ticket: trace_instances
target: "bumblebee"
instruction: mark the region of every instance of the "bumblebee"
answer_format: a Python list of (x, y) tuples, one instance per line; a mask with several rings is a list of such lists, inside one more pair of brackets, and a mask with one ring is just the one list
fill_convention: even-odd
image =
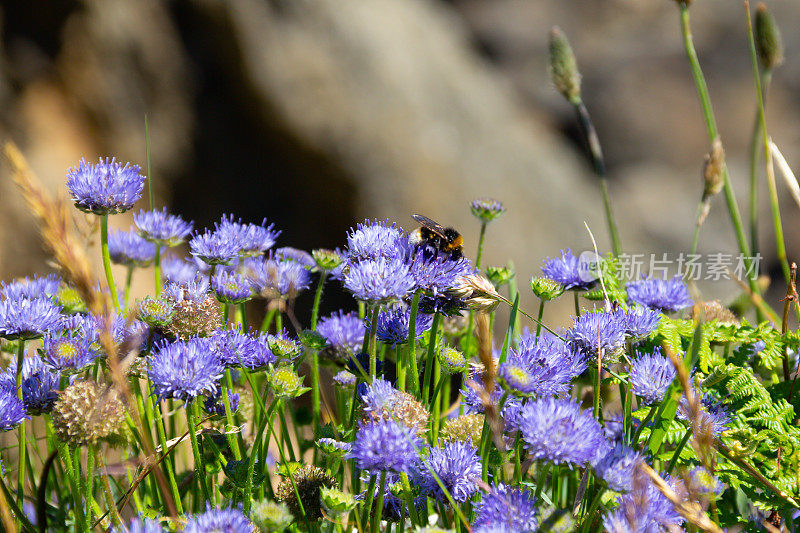
[(421, 224), (419, 228), (415, 229), (410, 235), (409, 240), (412, 245), (418, 246), (423, 244), (437, 251), (448, 255), (453, 259), (458, 259), (462, 257), (463, 243), (463, 239), (461, 235), (458, 231), (451, 227), (446, 228), (429, 218), (418, 214), (413, 214), (412, 218)]

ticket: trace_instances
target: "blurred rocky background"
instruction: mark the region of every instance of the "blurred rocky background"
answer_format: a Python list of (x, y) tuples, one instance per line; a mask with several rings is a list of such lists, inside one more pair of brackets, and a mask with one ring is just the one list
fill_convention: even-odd
[[(474, 255), (479, 225), (469, 214), (468, 202), (479, 195), (502, 199), (509, 211), (489, 227), (485, 257), (490, 265), (514, 258), (523, 288), (545, 258), (565, 246), (584, 251), (592, 247), (584, 222), (593, 230), (602, 251), (609, 248), (598, 190), (579, 142), (571, 109), (549, 84), (546, 67), (548, 30), (561, 25), (573, 44), (583, 76), (584, 99), (594, 118), (607, 158), (612, 195), (626, 251), (676, 254), (688, 249), (701, 188), (700, 171), (708, 146), (701, 111), (681, 43), (677, 8), (672, 0), (174, 0), (7, 0), (0, 2), (0, 138), (18, 141), (38, 175), (54, 193), (65, 195), (64, 175), (79, 159), (110, 155), (145, 165), (144, 116), (149, 118), (156, 200), (204, 227), (228, 211), (254, 222), (266, 217), (284, 231), (279, 244), (305, 248), (342, 246), (346, 229), (364, 217), (391, 218), (411, 228), (410, 213), (420, 212), (463, 231), (468, 255)], [(746, 215), (747, 146), (756, 104), (741, 2), (728, 0), (698, 0), (692, 7), (694, 37), (709, 84), (740, 205)], [(769, 97), (768, 128), (789, 162), (800, 168), (800, 10), (796, 0), (773, 0), (768, 3), (783, 30), (787, 61), (776, 72)], [(33, 219), (26, 213), (3, 163), (0, 167), (0, 278), (20, 276), (46, 268)], [(737, 250), (721, 194), (702, 232), (699, 247), (705, 252)], [(798, 209), (779, 182), (789, 257), (800, 255)], [(761, 191), (764, 268), (778, 279), (765, 185)], [(731, 282), (700, 284), (706, 295), (731, 295), (738, 288)], [(120, 216), (111, 223), (127, 227), (131, 218)]]

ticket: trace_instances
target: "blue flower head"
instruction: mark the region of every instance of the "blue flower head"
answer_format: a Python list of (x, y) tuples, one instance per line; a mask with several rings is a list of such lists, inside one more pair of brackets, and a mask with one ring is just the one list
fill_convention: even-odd
[(224, 303), (231, 304), (240, 304), (252, 298), (252, 285), (245, 277), (235, 272), (231, 272), (223, 270), (219, 270), (211, 279), (211, 285), (218, 300)]
[(216, 226), (216, 233), (223, 239), (231, 242), (235, 244), (238, 250), (238, 254), (244, 257), (261, 255), (273, 246), (281, 232), (274, 229), (274, 224), (266, 225), (268, 220), (264, 219), (261, 224), (244, 223), (240, 220), (234, 220), (233, 215), (222, 216), (221, 220)]
[(586, 290), (592, 287), (595, 282), (594, 277), (590, 275), (587, 265), (581, 264), (579, 258), (573, 255), (570, 249), (561, 250), (561, 257), (552, 259), (547, 257), (542, 268), (543, 275), (559, 283), (566, 289)]
[(451, 441), (440, 447), (431, 448), (428, 456), (422, 459), (417, 468), (416, 479), (422, 493), (430, 496), (441, 502), (448, 501), (439, 483), (440, 482), (456, 502), (462, 503), (469, 499), (478, 489), (477, 483), (481, 477), (481, 464), (475, 448), (463, 441)]
[(475, 520), (472, 527), (475, 533), (496, 531), (500, 528), (505, 528), (509, 531), (524, 533), (533, 533), (537, 528), (535, 497), (526, 488), (512, 487), (499, 483), (492, 491), (486, 494), (477, 506)]
[(120, 529), (112, 528), (112, 533), (162, 533), (165, 531), (162, 525), (159, 521), (153, 519), (136, 517), (131, 519), (130, 523), (127, 528)]
[(595, 361), (599, 350), (600, 351), (603, 362), (615, 361), (625, 346), (627, 327), (624, 311), (614, 312), (603, 312), (595, 311), (585, 313), (579, 317), (573, 319), (573, 325), (567, 330), (565, 338), (590, 361)]
[(190, 252), (195, 257), (210, 265), (226, 265), (231, 263), (234, 259), (238, 257), (239, 249), (237, 243), (216, 232), (208, 232), (195, 235), (190, 242)]
[(280, 260), (285, 261), (289, 260), (297, 262), (306, 268), (311, 269), (317, 266), (316, 262), (313, 256), (306, 251), (290, 247), (283, 247), (275, 250), (275, 257)]
[[(216, 395), (206, 397), (203, 404), (205, 411), (211, 414), (223, 416), (226, 414), (224, 402), (220, 393), (214, 394)], [(239, 406), (240, 397), (238, 393), (229, 390), (227, 390), (230, 408), (232, 413), (236, 412)]]
[(60, 313), (60, 307), (48, 299), (32, 299), (21, 297), (20, 298), (6, 299), (0, 301), (0, 336), (9, 339), (31, 339), (40, 337), (49, 331), (59, 328), (62, 322), (62, 317)]
[(438, 296), (455, 286), (458, 280), (474, 272), (471, 262), (463, 257), (454, 260), (449, 254), (431, 253), (427, 247), (418, 247), (411, 258), (410, 271), (418, 288), (426, 291), (433, 296)]
[[(717, 394), (713, 391), (705, 391), (700, 398), (699, 406), (700, 410), (697, 422), (697, 426), (692, 429), (695, 434), (701, 434), (705, 433), (714, 435), (716, 437), (720, 436), (732, 422), (730, 415)], [(692, 415), (692, 411), (685, 395), (681, 399), (678, 406), (677, 417), (694, 425), (694, 421)], [(697, 390), (694, 391), (696, 398), (698, 394)]]
[(130, 266), (144, 267), (148, 265), (154, 260), (156, 252), (156, 245), (146, 240), (136, 233), (132, 231), (115, 231), (111, 230), (108, 236), (108, 242), (110, 258), (113, 263)]
[(311, 280), (311, 275), (308, 269), (301, 264), (293, 260), (281, 260), (271, 256), (270, 257), (254, 259), (249, 263), (251, 271), (250, 278), (255, 290), (267, 298), (294, 298), (299, 293), (309, 288)]
[(91, 363), (100, 354), (92, 347), (96, 330), (91, 328), (89, 336), (82, 331), (65, 331), (49, 333), (44, 337), (42, 351), (42, 358), (45, 364), (58, 371), (77, 371)]
[(645, 307), (637, 306), (633, 306), (625, 311), (620, 310), (616, 313), (622, 315), (621, 321), (624, 323), (625, 332), (629, 339), (635, 342), (647, 337), (653, 332), (657, 330), (660, 324), (663, 315), (656, 311)]
[(255, 527), (251, 521), (238, 509), (234, 508), (222, 509), (213, 509), (209, 503), (207, 503), (205, 512), (201, 514), (190, 515), (183, 531), (185, 533), (253, 533)]
[[(24, 356), (22, 370), (22, 390), (23, 402), (28, 414), (35, 415), (50, 411), (58, 396), (57, 392), (61, 373), (53, 371), (44, 364), (40, 356), (28, 353)], [(16, 391), (16, 376), (17, 364), (14, 360), (0, 376), (0, 388)]]
[[(409, 334), (410, 310), (406, 305), (400, 305), (391, 307), (379, 313), (376, 328), (376, 335), (379, 340), (385, 344), (394, 345), (407, 343)], [(424, 332), (431, 328), (433, 316), (425, 313), (418, 313), (416, 317), (415, 330), (415, 338), (420, 338)], [(370, 329), (370, 320), (368, 316), (365, 320), (365, 327)]]
[(642, 459), (640, 455), (632, 449), (621, 444), (617, 444), (594, 466), (594, 470), (599, 477), (604, 480), (611, 489), (618, 492), (630, 492), (633, 487), (633, 479), (634, 473), (639, 463)]
[(206, 393), (215, 394), (218, 388), (218, 383), (225, 367), (222, 362), (213, 351), (210, 340), (201, 338), (193, 338), (186, 341), (179, 341), (161, 344), (149, 359), (150, 367), (148, 373), (153, 385), (155, 393), (160, 399), (167, 398), (174, 398), (187, 400)]
[(142, 193), (145, 177), (140, 174), (141, 168), (137, 165), (121, 164), (114, 159), (104, 159), (100, 158), (97, 164), (91, 164), (82, 159), (78, 167), (69, 169), (67, 176), (67, 186), (77, 208), (83, 211), (100, 215), (114, 214), (128, 211), (139, 199)]
[(351, 263), (366, 260), (374, 260), (381, 258), (405, 259), (410, 249), (407, 237), (402, 229), (394, 223), (389, 224), (388, 220), (380, 221), (367, 220), (356, 225), (355, 229), (351, 228), (347, 236), (347, 247), (345, 253)]
[[(632, 490), (618, 498), (618, 508), (603, 517), (603, 527), (611, 533), (666, 531), (670, 530), (670, 526), (679, 526), (685, 521), (671, 503), (652, 482), (648, 476), (639, 469), (634, 469)], [(665, 480), (675, 489), (675, 485), (671, 481), (668, 476), (664, 476)]]
[(182, 302), (191, 302), (195, 304), (199, 304), (206, 300), (209, 290), (209, 282), (207, 278), (196, 278), (195, 280), (184, 284), (169, 282), (164, 287), (163, 292), (164, 296), (177, 303)]
[(0, 389), (0, 431), (7, 431), (13, 429), (17, 426), (24, 420), (29, 419), (24, 403), (18, 399), (16, 389), (3, 386)]
[(519, 340), (516, 347), (510, 350), (507, 360), (498, 366), (498, 377), (520, 395), (541, 397), (552, 396), (563, 396), (568, 393), (571, 380), (582, 373), (587, 368), (583, 357), (563, 341), (554, 336), (539, 336), (524, 334)]
[(264, 368), (277, 362), (277, 358), (272, 352), (269, 346), (269, 336), (252, 333), (244, 333), (239, 329), (225, 329), (217, 332), (210, 338), (213, 348), (218, 357), (225, 365), (230, 367), (243, 366), (250, 369)]
[(401, 300), (415, 288), (416, 283), (408, 265), (404, 260), (382, 257), (372, 260), (364, 260), (351, 265), (344, 277), (344, 287), (351, 292), (358, 300), (374, 302), (386, 302), (394, 300)]
[(162, 276), (165, 281), (181, 284), (187, 284), (202, 276), (206, 271), (207, 265), (201, 261), (191, 258), (168, 257), (161, 260), (161, 264)]
[(676, 375), (676, 370), (673, 364), (661, 354), (660, 348), (656, 347), (652, 354), (640, 354), (632, 361), (629, 376), (630, 387), (633, 393), (642, 398), (643, 403), (647, 405), (660, 402)]
[(581, 467), (595, 460), (598, 450), (607, 446), (602, 428), (590, 413), (581, 411), (577, 404), (567, 399), (544, 398), (523, 405), (519, 416), (518, 423), (526, 449), (534, 459)]
[(409, 473), (418, 459), (422, 441), (416, 434), (416, 430), (397, 423), (393, 420), (381, 420), (360, 425), (356, 433), (356, 438), (347, 457), (355, 459), (358, 468), (364, 470), (376, 470)]
[(677, 275), (671, 279), (644, 278), (640, 280), (627, 283), (626, 288), (629, 302), (634, 302), (649, 308), (666, 313), (673, 312), (689, 307), (693, 304), (688, 290), (682, 280), (681, 276)]
[[(317, 327), (317, 332), (325, 337), (335, 351), (344, 354), (352, 354), (359, 350), (363, 341), (365, 331), (365, 327), (364, 323), (355, 312), (346, 313), (341, 310), (319, 320)], [(336, 359), (345, 359), (346, 357)]]
[(12, 300), (23, 298), (31, 299), (46, 298), (53, 298), (59, 290), (61, 283), (60, 277), (55, 274), (50, 274), (43, 277), (36, 276), (11, 282), (0, 282), (0, 298)]
[(160, 246), (174, 247), (182, 243), (186, 239), (193, 229), (193, 222), (188, 222), (176, 215), (172, 215), (167, 212), (166, 207), (161, 210), (141, 211), (134, 215), (134, 222), (138, 230), (139, 235), (145, 239)]

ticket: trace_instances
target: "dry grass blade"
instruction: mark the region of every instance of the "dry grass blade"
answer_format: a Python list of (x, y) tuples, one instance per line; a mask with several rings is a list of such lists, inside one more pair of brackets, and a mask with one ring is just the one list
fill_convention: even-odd
[(639, 468), (648, 475), (656, 487), (674, 506), (677, 512), (682, 516), (690, 523), (702, 531), (713, 533), (722, 533), (723, 530), (712, 521), (697, 502), (685, 501), (673, 490), (669, 484), (650, 467), (643, 462), (639, 462)]
[(32, 214), (36, 217), (45, 246), (52, 255), (63, 277), (75, 286), (89, 310), (98, 314), (108, 308), (108, 299), (100, 292), (95, 289), (95, 281), (87, 258), (80, 243), (69, 229), (71, 221), (67, 204), (63, 201), (51, 198), (31, 170), (24, 156), (13, 142), (8, 141), (4, 144), (3, 151), (11, 166), (12, 179), (19, 188)]

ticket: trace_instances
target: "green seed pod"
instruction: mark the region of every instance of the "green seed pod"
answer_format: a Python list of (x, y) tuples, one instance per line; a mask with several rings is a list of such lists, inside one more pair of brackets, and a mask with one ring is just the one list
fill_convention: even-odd
[(718, 137), (713, 141), (711, 151), (705, 157), (703, 169), (703, 177), (704, 187), (703, 198), (706, 199), (717, 194), (723, 189), (724, 183), (723, 173), (725, 166), (725, 153), (720, 138)]
[(564, 292), (564, 287), (559, 283), (551, 279), (544, 277), (535, 277), (531, 279), (530, 285), (533, 292), (537, 297), (546, 302), (560, 297)]
[(324, 350), (329, 344), (325, 337), (316, 331), (307, 329), (300, 332), (298, 336), (300, 341), (303, 345), (311, 350), (318, 351)]
[(293, 521), (293, 517), (286, 504), (276, 502), (264, 499), (254, 504), (251, 509), (250, 519), (256, 526), (260, 533), (280, 533), (291, 525)]
[(278, 368), (266, 375), (271, 388), (276, 397), (284, 399), (288, 399), (295, 398), (311, 390), (309, 387), (303, 387), (303, 379), (294, 371), (292, 367), (287, 365)]
[(163, 299), (153, 299), (148, 297), (138, 303), (138, 310), (137, 317), (144, 322), (152, 326), (162, 328), (167, 326), (172, 320), (175, 314), (176, 306), (170, 301)]
[(442, 370), (445, 374), (450, 375), (462, 372), (465, 370), (467, 363), (463, 353), (451, 347), (444, 347), (437, 355), (438, 360)]
[(321, 498), (323, 507), (331, 514), (347, 513), (356, 507), (356, 501), (353, 495), (344, 492), (336, 488), (323, 487), (321, 490)]
[(780, 65), (784, 60), (784, 47), (781, 34), (774, 17), (767, 9), (766, 5), (760, 2), (757, 6), (754, 31), (755, 31), (755, 41), (756, 47), (761, 64), (764, 69), (772, 69)]
[(275, 356), (280, 360), (290, 360), (300, 355), (303, 351), (302, 345), (295, 342), (293, 340), (284, 338), (280, 336), (270, 335), (267, 340), (270, 349)]
[[(331, 488), (338, 487), (336, 480), (322, 469), (312, 465), (303, 465), (291, 474), (302, 504), (305, 515), (309, 520), (317, 520), (322, 517), (321, 498), (321, 491), (323, 487)], [(302, 512), (297, 500), (292, 483), (289, 479), (282, 479), (277, 488), (275, 494), (278, 501), (285, 503), (296, 520), (302, 520)]]
[(575, 55), (564, 33), (557, 26), (550, 31), (549, 54), (549, 69), (551, 81), (559, 92), (574, 106), (581, 102), (581, 76), (578, 69)]

